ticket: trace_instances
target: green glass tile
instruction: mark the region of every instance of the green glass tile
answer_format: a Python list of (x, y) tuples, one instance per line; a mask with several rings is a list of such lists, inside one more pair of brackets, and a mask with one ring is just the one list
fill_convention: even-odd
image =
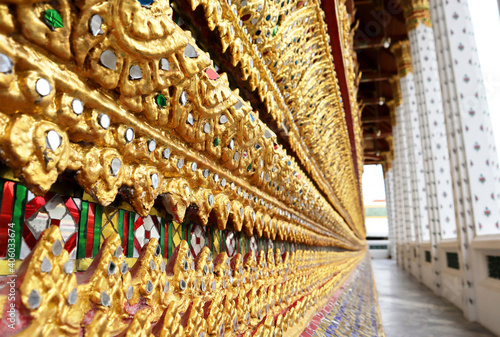
[(157, 105), (161, 108), (163, 108), (167, 106), (167, 102), (166, 97), (162, 94), (160, 94), (156, 96), (156, 101)]
[(160, 218), (160, 242), (161, 252), (162, 256), (165, 256), (165, 230), (166, 232), (165, 223), (165, 218)]
[(78, 232), (78, 241), (77, 254), (77, 258), (85, 258), (86, 254), (87, 229), (88, 217), (88, 209), (89, 205), (87, 201), (82, 201), (81, 205), (82, 209), (80, 213)]
[(189, 247), (191, 247), (191, 234), (190, 236), (191, 230), (191, 224), (186, 224), (184, 225), (180, 225), (182, 226), (183, 234), (184, 234), (183, 236), (187, 242)]
[(134, 227), (135, 213), (131, 212), (129, 212), (129, 222), (128, 224), (129, 228), (127, 241), (128, 239), (127, 248), (127, 257), (133, 257), (134, 245)]
[(171, 254), (172, 256), (173, 239), (172, 241), (173, 225), (172, 221), (171, 219), (168, 223), (168, 254), (167, 258), (170, 258)]
[(22, 228), (24, 221), (24, 216), (27, 198), (27, 188), (20, 184), (16, 184), (15, 189), (15, 199), (13, 207), (12, 219), (12, 223), (14, 223), (13, 229), (15, 233), (15, 258), (19, 260), (21, 246)]
[(124, 230), (124, 215), (125, 211), (120, 209), (119, 211), (118, 220), (118, 232), (120, 236), (121, 241), (123, 244), (124, 236), (123, 238)]
[(100, 248), (100, 242), (101, 232), (102, 220), (103, 208), (101, 205), (97, 204), (95, 206), (94, 225), (94, 229), (93, 248), (92, 255), (94, 258), (97, 254)]
[(51, 9), (49, 9), (44, 12), (44, 19), (47, 24), (51, 29), (62, 28), (64, 27), (61, 15), (60, 14), (57, 10)]

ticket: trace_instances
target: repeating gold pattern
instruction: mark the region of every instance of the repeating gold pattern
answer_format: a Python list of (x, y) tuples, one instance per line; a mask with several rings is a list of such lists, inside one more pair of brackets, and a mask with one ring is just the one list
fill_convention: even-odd
[[(253, 89), (257, 89), (262, 100), (279, 126), (284, 122), (292, 147), (317, 184), (359, 237), (363, 237), (363, 220), (348, 138), (340, 93), (335, 73), (324, 16), (318, 1), (279, 2), (269, 1), (229, 1), (189, 0), (193, 11), (200, 5), (204, 10), (205, 18), (211, 31), (217, 29), (224, 52), (229, 53), (233, 66), (239, 64), (243, 75)], [(345, 6), (342, 1), (340, 17), (342, 21), (341, 29), (343, 33), (342, 40), (346, 48), (349, 84), (355, 122), (359, 124), (359, 110), (356, 97), (358, 80), (352, 59), (352, 34)], [(356, 130), (357, 143), (361, 144), (361, 129)]]
[[(318, 308), (324, 304), (365, 255), (363, 213), (353, 160), (362, 168), (360, 109), (356, 99), (359, 80), (349, 16), (343, 1), (338, 2), (340, 41), (343, 46), (358, 158), (352, 158), (342, 101), (319, 0), (282, 2), (255, 0), (192, 0), (173, 4), (179, 10), (202, 8), (209, 29), (219, 33), (223, 51), (252, 90), (257, 90), (261, 102), (246, 101), (238, 89), (232, 89), (227, 74), (219, 74), (209, 54), (200, 49), (189, 31), (184, 31), (173, 20), (174, 13), (168, 0), (143, 1), (125, 0), (0, 1), (0, 158), (36, 196), (48, 192), (61, 174), (72, 175), (85, 191), (102, 206), (109, 206), (119, 195), (142, 217), (161, 204), (173, 219), (172, 243), (177, 247), (168, 261), (163, 259), (156, 239), (151, 239), (129, 271), (114, 224), (117, 214), (110, 214), (102, 229), (100, 251), (86, 271), (75, 274), (57, 226), (47, 229), (17, 272), (18, 314), (24, 317), (17, 330), (20, 336), (78, 335), (119, 336), (269, 336), (298, 335)], [(217, 238), (212, 252), (205, 246), (194, 259), (180, 232), (188, 212), (201, 225), (214, 225), (221, 231), (228, 229), (270, 239), (309, 245), (310, 249), (283, 253), (278, 249), (228, 257)], [(259, 118), (259, 113), (270, 114), (290, 144), (281, 144), (271, 129)], [(5, 296), (0, 294), (0, 304), (5, 304)]]
[[(362, 177), (363, 171), (363, 164), (364, 160), (363, 155), (363, 151), (360, 150), (364, 148), (363, 139), (363, 131), (361, 119), (362, 109), (362, 103), (358, 101), (358, 89), (362, 74), (359, 70), (359, 67), (357, 61), (357, 55), (354, 49), (354, 36), (355, 32), (358, 28), (359, 22), (351, 29), (351, 17), (347, 11), (345, 0), (338, 3), (339, 18), (342, 35), (345, 65), (347, 72), (347, 79), (349, 90), (352, 117), (357, 154), (358, 170), (358, 177)], [(361, 232), (366, 234), (362, 225)], [(362, 219), (360, 223), (365, 223)]]
[[(182, 222), (186, 207), (192, 203), (198, 205), (200, 218), (205, 220), (211, 211), (216, 212), (219, 228), (223, 229), (230, 217), (237, 230), (275, 235), (283, 221), (290, 234), (296, 232), (307, 241), (325, 245), (344, 241), (343, 246), (360, 247), (361, 240), (355, 237), (345, 222), (276, 141), (275, 135), (258, 118), (258, 114), (238, 96), (238, 90), (231, 91), (225, 74), (214, 80), (209, 78), (211, 62), (207, 55), (196, 47), (193, 39), (170, 20), (171, 9), (166, 1), (157, 1), (151, 9), (142, 7), (137, 0), (123, 1), (78, 2), (79, 14), (74, 21), (69, 20), (70, 4), (61, 12), (64, 26), (73, 29), (75, 38), (71, 47), (66, 27), (51, 31), (41, 20), (12, 36), (2, 35), (2, 53), (10, 58), (13, 70), (1, 78), (3, 108), (0, 126), (3, 131), (1, 156), (36, 194), (45, 193), (63, 170), (75, 171), (78, 182), (103, 206), (113, 201), (119, 191), (140, 215), (146, 215), (159, 197), (177, 222)], [(95, 35), (88, 31), (91, 21), (97, 14), (103, 21)], [(35, 4), (22, 5), (22, 11), (41, 13), (46, 7)], [(44, 57), (37, 44), (53, 52), (55, 59)], [(42, 95), (36, 88), (43, 81), (50, 90)], [(259, 211), (270, 216), (262, 222), (255, 214)], [(155, 101), (161, 94), (167, 102), (161, 106)], [(72, 59), (60, 64), (56, 56), (67, 58), (72, 55)], [(14, 22), (13, 14), (5, 13), (6, 22)], [(84, 107), (75, 113), (75, 101)], [(37, 39), (38, 32), (45, 32), (43, 39)], [(132, 78), (133, 69), (141, 78)], [(124, 22), (134, 22), (129, 28)], [(34, 42), (24, 44), (24, 38)], [(167, 13), (159, 18), (157, 12)], [(104, 90), (95, 90), (96, 85)]]
[[(228, 258), (226, 253), (220, 253), (214, 258), (206, 246), (194, 260), (186, 242), (182, 241), (168, 261), (163, 260), (157, 240), (152, 238), (131, 269), (124, 259), (119, 235), (115, 234), (107, 238), (97, 256), (86, 272), (75, 274), (73, 261), (68, 259), (68, 252), (62, 248), (62, 238), (58, 227), (52, 226), (44, 234), (30, 256), (23, 262), (18, 271), (16, 289), (20, 295), (20, 301), (17, 305), (22, 330), (17, 336), (71, 336), (79, 334), (105, 336), (121, 335), (126, 336), (198, 336), (205, 334), (212, 336), (273, 336), (296, 335), (302, 331), (310, 316), (316, 312), (339, 286), (341, 282), (364, 257), (364, 252), (302, 251), (281, 254), (279, 250), (266, 252), (260, 251), (257, 257), (253, 252)], [(33, 318), (29, 324), (25, 318), (28, 314)], [(4, 302), (6, 295), (0, 295), (0, 302)]]

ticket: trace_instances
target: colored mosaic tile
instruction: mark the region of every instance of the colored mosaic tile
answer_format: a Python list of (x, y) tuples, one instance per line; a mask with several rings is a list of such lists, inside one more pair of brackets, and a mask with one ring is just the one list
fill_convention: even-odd
[(369, 257), (365, 257), (363, 261), (344, 283), (325, 306), (322, 310), (315, 314), (311, 322), (301, 335), (301, 337), (307, 337), (312, 336), (319, 337), (330, 336), (334, 337), (347, 336), (360, 336), (380, 337), (384, 336), (377, 298), (373, 285), (372, 269)]
[(207, 246), (208, 243), (206, 231), (206, 227), (199, 225), (193, 225), (191, 226), (190, 235), (190, 246), (191, 254), (195, 257), (200, 253), (203, 247)]
[[(41, 233), (51, 225), (55, 225), (60, 228), (64, 247), (70, 254), (70, 258), (94, 258), (106, 238), (115, 233), (119, 234), (122, 241), (122, 246), (126, 257), (138, 257), (142, 249), (152, 237), (160, 241), (163, 255), (167, 258), (169, 243), (175, 242), (174, 249), (185, 237), (183, 226), (176, 224), (169, 230), (165, 225), (165, 219), (155, 215), (140, 217), (134, 212), (114, 207), (103, 207), (98, 204), (86, 201), (78, 197), (65, 196), (49, 192), (42, 196), (35, 196), (19, 183), (1, 179), (0, 184), (0, 258), (7, 258), (7, 242), (10, 224), (12, 235), (16, 238), (14, 254), (16, 259), (24, 259), (35, 246), (39, 239)], [(175, 234), (173, 242), (169, 237), (169, 233)]]

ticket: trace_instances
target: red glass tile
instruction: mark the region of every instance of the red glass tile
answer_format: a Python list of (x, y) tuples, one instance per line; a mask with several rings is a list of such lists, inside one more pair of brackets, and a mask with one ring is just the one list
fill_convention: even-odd
[(42, 196), (38, 196), (34, 198), (26, 205), (25, 210), (25, 219), (28, 219), (34, 214), (42, 207), (46, 204), (46, 199)]
[(134, 231), (138, 229), (141, 225), (143, 225), (144, 222), (142, 217), (140, 217), (135, 221), (134, 226)]
[(3, 193), (2, 202), (0, 210), (0, 257), (6, 257), (9, 224), (12, 220), (12, 209), (14, 197), (14, 189), (15, 185), (13, 182), (7, 181), (4, 185)]
[(124, 216), (123, 233), (122, 247), (126, 255), (127, 250), (128, 246), (129, 219), (129, 212), (124, 212)]
[(134, 237), (134, 246), (139, 253), (140, 255), (140, 253), (142, 249), (142, 248), (139, 243), (136, 237)]
[(77, 233), (75, 233), (69, 237), (64, 246), (64, 249), (68, 251), (71, 255), (71, 253), (76, 247), (76, 245)]
[(59, 219), (51, 219), (51, 225), (55, 225), (59, 227), (61, 220)]
[(86, 257), (92, 257), (93, 244), (94, 232), (95, 209), (95, 204), (89, 203), (88, 212), (87, 228), (86, 251)]
[(32, 251), (35, 246), (36, 246), (37, 241), (35, 237), (26, 224), (24, 224), (23, 227), (22, 234), (25, 241), (28, 246)]
[(169, 227), (167, 222), (165, 222), (164, 229), (164, 257), (167, 258), (168, 258), (168, 247), (167, 249), (169, 242)]
[[(68, 197), (67, 196), (67, 200), (65, 200), (65, 204), (66, 206), (73, 218), (75, 223), (78, 225), (79, 223), (80, 212), (78, 208), (71, 197)], [(63, 200), (65, 199), (64, 197)]]
[(157, 216), (151, 216), (151, 218), (158, 232), (159, 234), (160, 232), (160, 222)]

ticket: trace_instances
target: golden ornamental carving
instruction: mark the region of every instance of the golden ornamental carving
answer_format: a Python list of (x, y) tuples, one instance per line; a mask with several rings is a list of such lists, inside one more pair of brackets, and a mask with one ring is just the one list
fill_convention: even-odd
[(417, 28), (420, 23), (421, 23), (428, 27), (432, 27), (432, 24), (429, 7), (429, 0), (407, 0), (404, 4), (404, 9), (406, 25), (409, 31)]
[[(393, 105), (396, 107), (401, 105), (402, 103), (402, 95), (400, 81), (400, 77), (397, 75), (393, 75), (389, 80), (392, 90), (393, 99), (391, 103)], [(391, 110), (391, 123), (392, 125), (396, 125), (396, 123), (395, 114), (393, 114), (393, 110)]]
[(392, 126), (398, 125), (397, 124), (396, 113), (396, 108), (400, 105), (396, 105), (396, 101), (394, 100), (390, 100), (392, 101), (386, 102), (387, 107), (388, 105), (391, 121)]
[(391, 47), (391, 51), (394, 55), (396, 59), (396, 62), (398, 70), (398, 75), (400, 78), (405, 77), (408, 73), (412, 73), (413, 70), (410, 45), (408, 40), (404, 40), (398, 42)]
[[(289, 128), (287, 132), (291, 146), (308, 172), (354, 231), (361, 238), (363, 229), (359, 200), (353, 169), (349, 140), (344, 131), (345, 125), (344, 114), (341, 107), (341, 98), (329, 45), (329, 39), (318, 0), (282, 3), (255, 1), (227, 1), (190, 0), (188, 5), (182, 2), (178, 4), (181, 11), (190, 12), (202, 6), (209, 29), (217, 31), (222, 47), (222, 52), (228, 53), (233, 66), (239, 65), (243, 76), (252, 90), (257, 89), (262, 101), (279, 126), (284, 121)], [(352, 43), (352, 32), (349, 28), (347, 12), (342, 12), (343, 38), (346, 44)], [(356, 98), (356, 76), (353, 68), (348, 75), (351, 89), (349, 94)], [(357, 142), (361, 143), (361, 130), (357, 130)], [(359, 116), (357, 105), (353, 99), (354, 113)], [(191, 19), (196, 20), (195, 14), (186, 13)], [(344, 176), (339, 180), (338, 175)]]
[[(275, 134), (259, 119), (258, 113), (234, 90), (230, 90), (227, 76), (217, 74), (208, 55), (197, 47), (190, 34), (180, 29), (171, 19), (171, 10), (167, 1), (155, 1), (154, 6), (144, 7), (137, 0), (119, 1), (77, 2), (78, 15), (69, 15), (77, 10), (69, 3), (55, 10), (50, 5), (26, 4), (18, 13), (58, 11), (62, 27), (55, 28), (43, 20), (10, 35), (0, 35), (1, 43), (0, 51), (7, 61), (7, 70), (0, 75), (0, 95), (5, 103), (1, 110), (0, 126), (2, 130), (1, 157), (36, 195), (45, 193), (63, 171), (75, 172), (76, 179), (89, 194), (102, 205), (109, 205), (119, 193), (142, 216), (147, 215), (154, 203), (159, 200), (176, 221), (182, 222), (187, 207), (192, 203), (198, 206), (200, 219), (205, 222), (211, 212), (215, 212), (219, 228), (224, 229), (229, 218), (249, 234), (273, 236), (276, 231), (271, 225), (285, 221), (300, 229), (302, 240), (326, 244), (342, 241), (349, 247), (360, 247), (362, 240), (354, 235), (342, 217), (320, 193), (302, 170), (277, 142)], [(259, 211), (269, 214), (262, 223), (250, 216)], [(14, 12), (4, 12), (5, 22), (14, 22)], [(348, 177), (347, 168), (338, 163), (338, 170)], [(238, 215), (244, 207), (246, 216)]]
[[(351, 17), (347, 11), (346, 2), (345, 0), (338, 2), (338, 7), (341, 32), (341, 36), (343, 41), (343, 46), (345, 53), (345, 65), (347, 69), (347, 76), (349, 89), (351, 109), (356, 147), (357, 151), (358, 170), (358, 176), (362, 178), (363, 168), (363, 151), (360, 150), (364, 148), (363, 139), (364, 141), (361, 117), (362, 109), (361, 107), (362, 103), (358, 103), (358, 92), (361, 75), (357, 61), (357, 55), (354, 49), (354, 35), (359, 25), (359, 20), (351, 29)], [(353, 15), (355, 15), (355, 10), (354, 8)], [(363, 228), (360, 229), (364, 233)]]
[[(16, 275), (15, 291), (18, 295), (13, 307), (18, 318), (17, 336), (72, 336), (77, 335), (122, 336), (240, 336), (299, 335), (305, 327), (310, 316), (323, 306), (354, 267), (363, 259), (365, 252), (306, 251), (286, 252), (260, 251), (257, 257), (253, 252), (228, 258), (226, 252), (213, 257), (207, 246), (193, 259), (186, 241), (182, 241), (168, 261), (163, 260), (157, 240), (151, 239), (133, 266), (129, 266), (124, 257), (119, 236), (115, 234), (107, 238), (90, 267), (83, 273), (74, 273), (74, 261), (68, 258), (68, 252), (62, 247), (62, 238), (58, 227), (52, 226), (46, 230), (30, 256), (24, 260)], [(10, 304), (6, 295), (0, 294), (0, 302)]]
[[(233, 230), (247, 236), (292, 242), (299, 248), (282, 253), (280, 249), (256, 250), (230, 257), (218, 246), (213, 252), (206, 246), (194, 257), (187, 242), (181, 241), (167, 260), (163, 258), (157, 239), (150, 238), (137, 259), (125, 258), (119, 234), (108, 235), (93, 259), (75, 261), (80, 266), (91, 260), (90, 266), (76, 273), (57, 226), (48, 227), (18, 270), (15, 283), (18, 324), (14, 332), (21, 336), (285, 336), (298, 336), (319, 308), (326, 303), (363, 258), (366, 250), (362, 208), (352, 160), (362, 163), (362, 152), (352, 159), (342, 100), (331, 55), (327, 30), (318, 0), (281, 3), (257, 0), (198, 0), (182, 1), (154, 0), (0, 1), (0, 158), (11, 174), (36, 195), (53, 192), (56, 181), (67, 178), (81, 185), (89, 202), (92, 198), (101, 207), (124, 201), (142, 218), (161, 207), (178, 226), (192, 222), (216, 230)], [(356, 55), (352, 47), (353, 31), (344, 2), (339, 2), (339, 19), (357, 147), (362, 148), (361, 109), (356, 99), (359, 80)], [(218, 34), (223, 56), (203, 49), (207, 42), (185, 27), (196, 24)], [(186, 20), (196, 11), (205, 15), (203, 24), (194, 21), (181, 24), (179, 14)], [(218, 62), (229, 63), (227, 75), (218, 69)], [(10, 305), (7, 295), (0, 293), (0, 305)]]

